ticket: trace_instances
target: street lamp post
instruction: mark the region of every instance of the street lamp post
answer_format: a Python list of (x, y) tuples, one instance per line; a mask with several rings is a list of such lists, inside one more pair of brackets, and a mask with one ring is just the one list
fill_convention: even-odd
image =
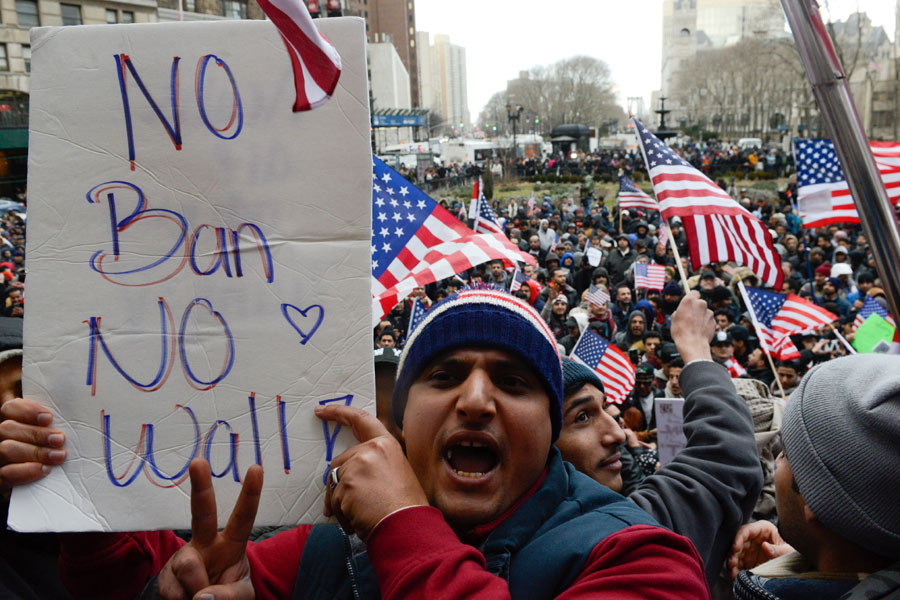
[(507, 102), (505, 109), (506, 108), (508, 119), (512, 126), (513, 138), (513, 151), (512, 167), (510, 171), (514, 168), (518, 157), (516, 138), (516, 129), (517, 123), (523, 110), (522, 105), (516, 105), (514, 106)]

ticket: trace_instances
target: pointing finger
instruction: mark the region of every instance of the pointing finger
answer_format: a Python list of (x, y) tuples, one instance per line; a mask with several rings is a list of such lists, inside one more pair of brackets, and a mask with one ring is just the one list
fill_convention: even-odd
[(356, 439), (361, 443), (389, 433), (382, 423), (373, 415), (361, 409), (342, 405), (331, 404), (323, 406), (315, 406), (315, 415), (323, 420), (335, 422), (351, 428)]

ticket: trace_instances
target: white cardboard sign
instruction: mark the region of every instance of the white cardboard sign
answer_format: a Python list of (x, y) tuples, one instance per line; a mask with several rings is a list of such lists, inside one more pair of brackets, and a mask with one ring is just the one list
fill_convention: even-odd
[(51, 408), (67, 437), (68, 460), (41, 482), (14, 490), (8, 523), (22, 531), (137, 530), (190, 526), (188, 462), (194, 456), (210, 458), (221, 523), (228, 517), (248, 466), (258, 462), (265, 467), (265, 485), (256, 524), (273, 525), (320, 521), (324, 477), (330, 459), (354, 442), (351, 433), (320, 422), (312, 412), (317, 404), (338, 402), (371, 409), (374, 389), (370, 320), (371, 165), (364, 25), (362, 19), (326, 19), (317, 23), (342, 56), (343, 72), (332, 100), (313, 111), (294, 113), (295, 88), (289, 55), (274, 25), (266, 20), (43, 28), (32, 31), (33, 62), (29, 159), (28, 308), (25, 324), (24, 393)]
[(683, 416), (684, 398), (656, 398), (655, 405), (659, 461), (662, 466), (671, 462), (677, 454), (686, 447), (687, 441), (683, 431)]

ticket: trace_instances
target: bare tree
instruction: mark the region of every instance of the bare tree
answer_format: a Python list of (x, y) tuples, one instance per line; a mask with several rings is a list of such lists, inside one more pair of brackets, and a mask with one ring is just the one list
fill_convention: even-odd
[[(774, 133), (782, 126), (791, 124), (802, 125), (806, 133), (813, 129), (820, 135), (825, 135), (805, 71), (791, 37), (752, 37), (726, 47), (698, 51), (694, 58), (687, 61), (677, 76), (670, 94), (678, 107), (685, 125), (699, 125), (704, 129), (716, 131), (722, 138), (746, 135), (761, 136)], [(850, 81), (857, 67), (867, 68), (886, 37), (871, 27), (871, 23), (863, 14), (853, 14), (846, 22), (828, 24), (837, 53), (843, 64), (846, 76)]]
[(529, 70), (527, 78), (520, 79), (506, 92), (498, 92), (488, 101), (479, 118), (479, 123), (491, 123), (501, 106), (500, 115), (505, 119), (505, 105), (508, 101), (524, 106), (523, 118), (540, 117), (542, 127), (547, 128), (564, 123), (580, 123), (592, 126), (599, 126), (611, 120), (624, 121), (625, 112), (615, 102), (615, 88), (608, 65), (604, 62), (588, 56), (575, 56), (547, 66), (535, 66)]

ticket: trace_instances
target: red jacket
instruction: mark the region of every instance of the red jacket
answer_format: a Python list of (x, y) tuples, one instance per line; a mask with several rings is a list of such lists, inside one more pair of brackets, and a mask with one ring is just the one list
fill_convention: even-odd
[[(460, 541), (436, 508), (414, 507), (392, 514), (381, 522), (371, 534), (367, 546), (384, 600), (435, 598), (509, 598), (506, 581), (485, 571), (484, 557), (477, 549)], [(660, 599), (709, 598), (700, 559), (688, 539), (658, 527), (636, 524), (607, 537), (594, 547), (579, 577), (559, 598)], [(186, 543), (169, 531), (63, 535), (60, 569), (62, 579), (75, 598), (89, 598), (94, 600), (132, 598), (138, 595), (148, 579), (160, 571), (172, 554)], [(251, 578), (258, 599), (291, 598), (303, 549), (312, 526), (301, 526), (249, 546), (247, 553), (251, 568)], [(696, 560), (686, 562), (685, 555), (692, 556)]]

